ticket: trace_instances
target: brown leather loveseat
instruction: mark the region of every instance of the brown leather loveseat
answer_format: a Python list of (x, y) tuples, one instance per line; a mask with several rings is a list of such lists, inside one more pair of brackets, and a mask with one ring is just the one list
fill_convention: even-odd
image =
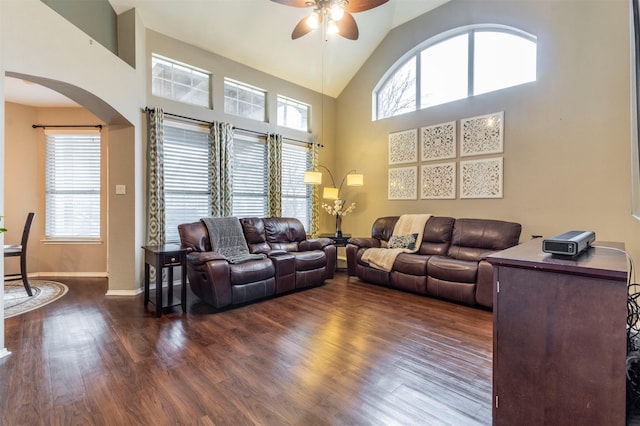
[(365, 249), (373, 247), (384, 247), (392, 235), (394, 227), (399, 216), (378, 218), (372, 225), (372, 238), (351, 238), (346, 248), (348, 272), (349, 276), (357, 276), (361, 281), (383, 285), (458, 302), (469, 305), (479, 305), (491, 309), (493, 305), (493, 266), (483, 259), (491, 253), (511, 247), (518, 244), (522, 226), (517, 223), (486, 219), (461, 219), (433, 216), (426, 223), (420, 248), (416, 253), (402, 253), (396, 259), (390, 272), (374, 268), (362, 259)]
[(192, 291), (205, 302), (217, 308), (246, 303), (299, 289), (318, 285), (335, 276), (336, 248), (331, 240), (327, 238), (307, 240), (304, 228), (301, 222), (294, 218), (246, 218), (240, 220), (250, 253), (264, 253), (267, 257), (240, 263), (231, 263), (222, 255), (212, 251), (208, 231), (203, 221), (178, 225), (182, 248), (187, 248), (187, 275)]

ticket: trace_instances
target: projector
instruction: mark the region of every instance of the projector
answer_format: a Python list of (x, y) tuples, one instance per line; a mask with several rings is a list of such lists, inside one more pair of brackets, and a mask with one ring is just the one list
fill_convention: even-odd
[(543, 252), (549, 253), (560, 256), (569, 257), (573, 257), (577, 256), (590, 247), (595, 239), (595, 233), (591, 231), (570, 231), (565, 233), (543, 240), (542, 247)]

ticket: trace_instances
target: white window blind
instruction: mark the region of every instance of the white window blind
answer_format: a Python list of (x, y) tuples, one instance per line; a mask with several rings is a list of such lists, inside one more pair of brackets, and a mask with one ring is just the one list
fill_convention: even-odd
[(304, 172), (309, 169), (308, 165), (309, 161), (309, 147), (292, 143), (284, 143), (282, 151), (282, 217), (294, 217), (300, 220), (308, 233), (310, 229), (311, 201), (309, 186), (304, 183)]
[(232, 215), (238, 217), (264, 217), (266, 213), (267, 178), (266, 167), (266, 144), (264, 139), (236, 134), (234, 141), (233, 200)]
[(207, 127), (191, 126), (165, 121), (164, 136), (165, 214), (166, 242), (179, 242), (178, 224), (193, 222), (210, 215), (209, 154), (209, 133)]
[(101, 151), (100, 136), (98, 131), (77, 133), (61, 133), (46, 131), (46, 158), (45, 207), (46, 211), (45, 224), (45, 237), (51, 239), (95, 239), (100, 238)]

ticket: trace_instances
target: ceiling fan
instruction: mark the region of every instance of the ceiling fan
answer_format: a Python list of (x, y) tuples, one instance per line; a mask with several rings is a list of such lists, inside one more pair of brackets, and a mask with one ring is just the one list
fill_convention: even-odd
[(330, 34), (338, 34), (350, 40), (357, 40), (359, 36), (359, 32), (358, 27), (352, 13), (362, 12), (380, 6), (389, 0), (271, 0), (284, 5), (303, 8), (304, 7), (313, 7), (312, 13), (308, 16), (302, 19), (294, 28), (291, 37), (294, 40), (303, 36), (310, 32), (322, 24), (326, 25), (325, 30)]

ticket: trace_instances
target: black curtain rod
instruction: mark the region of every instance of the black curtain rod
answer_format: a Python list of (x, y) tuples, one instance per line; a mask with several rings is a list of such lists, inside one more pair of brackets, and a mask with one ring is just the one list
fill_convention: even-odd
[(101, 130), (104, 126), (99, 124), (97, 125), (46, 125), (34, 124), (33, 123), (32, 128), (44, 128), (42, 129), (49, 128), (97, 128)]
[[(206, 124), (210, 125), (214, 123), (207, 121), (171, 113), (165, 111), (164, 114), (169, 116), (183, 119)], [(234, 126), (234, 129), (262, 136), (266, 136), (266, 133), (247, 129), (241, 128)], [(284, 137), (282, 138), (292, 141), (296, 142), (309, 144), (313, 144), (315, 142), (304, 141), (295, 139), (288, 137)], [(153, 108), (145, 107), (144, 111), (148, 112), (154, 109)], [(318, 144), (319, 148), (324, 146), (322, 144)]]
[[(193, 118), (176, 114), (170, 113), (165, 111), (164, 114), (165, 115), (173, 117), (191, 121), (210, 125), (212, 124), (212, 122)], [(146, 107), (145, 108), (145, 112), (152, 110), (152, 108)]]

